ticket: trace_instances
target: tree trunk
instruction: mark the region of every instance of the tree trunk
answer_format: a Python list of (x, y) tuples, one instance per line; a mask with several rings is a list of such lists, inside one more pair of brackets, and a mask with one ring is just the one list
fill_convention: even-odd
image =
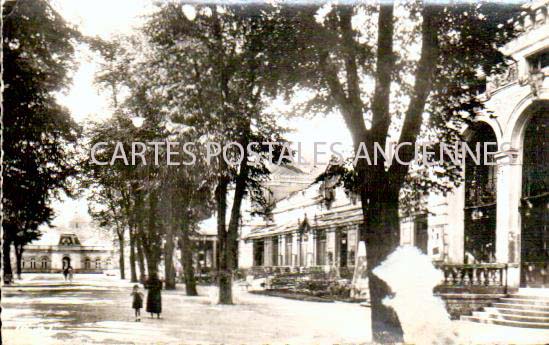
[(140, 274), (139, 277), (139, 282), (144, 283), (146, 279), (147, 274), (146, 269), (144, 253), (143, 248), (139, 234), (136, 234), (136, 240), (135, 238), (136, 244), (136, 250)]
[(185, 284), (186, 296), (198, 296), (195, 277), (194, 273), (193, 262), (193, 245), (189, 237), (188, 233), (188, 229), (183, 229), (183, 230), (179, 237), (179, 242), (181, 254), (181, 264), (183, 268), (184, 280)]
[[(158, 268), (158, 263), (160, 263), (156, 260), (154, 260), (153, 255), (149, 254), (150, 255), (145, 254), (147, 257), (146, 261), (147, 273), (147, 279), (151, 279), (156, 278), (154, 279), (159, 279)], [(145, 253), (147, 253), (146, 250)]]
[[(229, 224), (226, 232), (224, 235), (224, 250), (220, 250), (221, 257), (225, 259), (222, 260), (224, 273), (220, 278), (219, 304), (232, 304), (232, 277), (233, 271), (236, 267), (238, 255), (238, 228), (240, 221), (240, 212), (242, 201), (246, 191), (246, 184), (248, 177), (248, 167), (246, 155), (240, 164), (240, 171), (237, 177)], [(226, 212), (226, 185), (225, 187), (225, 197), (220, 195), (219, 198), (222, 199), (223, 212)], [(248, 142), (244, 141), (240, 143), (243, 147), (247, 147)], [(223, 213), (223, 224), (225, 221)], [(216, 189), (216, 199), (218, 192)], [(219, 225), (219, 217), (218, 222)], [(219, 227), (218, 232), (219, 235)]]
[(120, 277), (121, 279), (125, 279), (125, 244), (124, 231), (122, 228), (122, 231), (118, 230), (117, 231), (118, 238), (119, 244), (119, 263)]
[(135, 230), (130, 227), (129, 229), (130, 243), (130, 266), (131, 282), (138, 282), (137, 276), (136, 261), (136, 237)]
[(215, 191), (215, 195), (217, 210), (217, 225), (219, 244), (219, 263), (217, 273), (219, 292), (219, 297), (218, 304), (232, 304), (232, 285), (231, 272), (229, 268), (228, 256), (226, 222), (226, 216), (227, 202), (226, 204), (228, 181), (222, 179), (218, 184)]
[(173, 260), (174, 250), (174, 244), (173, 223), (170, 222), (170, 224), (167, 224), (167, 228), (166, 239), (164, 249), (165, 278), (165, 290), (174, 290), (176, 287), (176, 274)]
[(398, 317), (393, 309), (382, 304), (383, 299), (391, 295), (391, 289), (387, 284), (372, 273), (373, 269), (383, 262), (386, 258), (399, 244), (400, 238), (398, 203), (399, 188), (391, 186), (388, 180), (374, 184), (370, 179), (370, 190), (363, 194), (362, 204), (364, 217), (364, 224), (362, 237), (366, 242), (369, 286), (371, 302), (371, 313), (373, 342), (380, 343), (403, 343), (403, 332)]
[(145, 257), (147, 269), (147, 280), (155, 280), (159, 279), (159, 266), (162, 250), (162, 236), (159, 230), (159, 224), (157, 223), (158, 211), (157, 207), (158, 197), (155, 191), (151, 191), (148, 196), (148, 206), (146, 211), (147, 221), (146, 228), (142, 221), (139, 221), (139, 238), (140, 246)]
[(22, 268), (22, 256), (24, 248), (24, 245), (20, 244), (16, 244), (14, 243), (15, 254), (16, 258), (16, 271), (17, 279), (23, 279), (21, 278)]
[(10, 257), (11, 249), (11, 241), (7, 240), (6, 239), (4, 235), (3, 250), (2, 252), (3, 256), (3, 276), (4, 284), (10, 285), (13, 281), (13, 275), (11, 263), (11, 255)]

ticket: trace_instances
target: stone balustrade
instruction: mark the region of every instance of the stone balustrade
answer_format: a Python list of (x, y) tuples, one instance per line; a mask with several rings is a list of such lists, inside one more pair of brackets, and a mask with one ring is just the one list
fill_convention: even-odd
[(527, 10), (522, 12), (518, 18), (512, 20), (513, 25), (515, 30), (518, 34), (525, 33), (532, 30), (536, 29), (548, 23), (549, 23), (548, 17), (548, 13), (549, 3), (546, 1), (539, 1), (535, 2), (532, 2)]
[(509, 65), (505, 71), (501, 73), (488, 76), (487, 78), (486, 91), (487, 96), (490, 97), (493, 92), (498, 89), (510, 84), (518, 81), (518, 68), (516, 63), (514, 63)]
[(495, 264), (490, 263), (482, 264), (456, 264), (440, 263), (436, 265), (438, 269), (442, 270), (444, 274), (444, 279), (440, 286), (441, 288), (468, 289), (476, 292), (480, 292), (492, 290), (505, 290), (507, 283), (507, 264)]

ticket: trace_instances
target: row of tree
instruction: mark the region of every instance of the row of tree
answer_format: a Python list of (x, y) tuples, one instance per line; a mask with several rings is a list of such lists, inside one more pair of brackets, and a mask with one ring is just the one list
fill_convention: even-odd
[(79, 164), (76, 143), (82, 131), (71, 118), (69, 112), (57, 102), (56, 93), (65, 90), (70, 83), (68, 73), (74, 65), (73, 58), (75, 43), (81, 40), (81, 35), (73, 28), (44, 0), (34, 1), (5, 1), (2, 5), (3, 30), (2, 53), (3, 62), (2, 69), (3, 84), (2, 97), (3, 108), (2, 139), (2, 226), (3, 230), (2, 245), (3, 280), (9, 284), (13, 278), (11, 258), (11, 247), (15, 250), (17, 275), (21, 275), (21, 262), (24, 246), (40, 237), (39, 226), (52, 220), (55, 215), (50, 203), (61, 193), (71, 196), (75, 190), (74, 178), (78, 171)]
[[(476, 96), (483, 91), (483, 76), (497, 71), (504, 66), (504, 58), (497, 48), (511, 37), (507, 19), (517, 11), (517, 7), (474, 4), (429, 4), (413, 1), (398, 5), (387, 3), (373, 6), (367, 3), (348, 5), (319, 4), (307, 5), (260, 4), (223, 6), (217, 5), (195, 5), (170, 2), (160, 5), (144, 27), (139, 41), (146, 68), (154, 83), (144, 93), (148, 103), (159, 100), (163, 107), (148, 116), (164, 113), (170, 120), (190, 127), (198, 137), (220, 142), (235, 141), (245, 147), (250, 141), (280, 141), (281, 129), (265, 108), (274, 97), (292, 98), (298, 90), (307, 89), (312, 95), (302, 106), (308, 112), (325, 113), (337, 110), (350, 133), (356, 153), (363, 149), (373, 153), (375, 143), (414, 142), (424, 134), (449, 143), (460, 139), (459, 127), (473, 119), (483, 107)], [(412, 179), (406, 165), (369, 165), (362, 159), (356, 166), (337, 170), (346, 186), (360, 195), (364, 217), (361, 239), (366, 241), (369, 267), (376, 267), (399, 243), (399, 202), (404, 188), (422, 193), (434, 188), (447, 192), (460, 177), (460, 169), (450, 163), (439, 167), (435, 181), (428, 174), (416, 173)], [(237, 253), (237, 239), (242, 201), (246, 194), (253, 198), (262, 177), (269, 173), (264, 167), (258, 168), (246, 159), (232, 167), (221, 161), (207, 170), (214, 197), (220, 245), (219, 273), (220, 303), (231, 303), (231, 278)], [(402, 332), (396, 315), (381, 302), (391, 292), (386, 283), (369, 273), (373, 333), (375, 342), (402, 342)], [(415, 154), (409, 146), (401, 151), (401, 158), (409, 161)], [(227, 195), (232, 197), (231, 209), (227, 210)]]
[[(279, 115), (267, 112), (274, 97), (292, 98), (303, 89), (312, 95), (299, 106), (308, 113), (338, 112), (349, 131), (356, 152), (366, 149), (373, 153), (375, 143), (414, 142), (424, 134), (449, 143), (460, 139), (459, 126), (473, 119), (483, 105), (476, 99), (484, 84), (482, 77), (504, 67), (504, 60), (497, 48), (510, 38), (507, 19), (517, 11), (517, 7), (473, 4), (425, 4), (415, 1), (397, 5), (385, 2), (381, 5), (359, 4), (255, 4), (246, 5), (186, 4), (175, 1), (160, 4), (136, 35), (105, 42), (97, 40), (91, 43), (104, 55), (104, 65), (97, 81), (111, 96), (114, 115), (108, 122), (90, 124), (86, 134), (90, 145), (102, 141), (121, 142), (126, 153), (132, 151), (132, 142), (158, 142), (168, 140), (229, 143), (236, 142), (245, 147), (252, 142), (282, 142), (283, 130), (276, 121)], [(125, 233), (129, 233), (132, 280), (137, 279), (136, 261), (143, 276), (157, 277), (160, 260), (164, 258), (167, 288), (172, 286), (173, 250), (180, 244), (186, 277), (192, 277), (191, 242), (199, 220), (216, 213), (219, 248), (218, 282), (220, 303), (232, 303), (232, 278), (238, 254), (238, 233), (244, 199), (262, 204), (261, 185), (270, 173), (264, 163), (245, 158), (232, 166), (222, 159), (207, 163), (201, 148), (195, 148), (198, 159), (194, 166), (157, 166), (137, 161), (127, 165), (118, 160), (112, 165), (99, 166), (88, 161), (84, 166), (85, 186), (90, 188), (93, 214), (105, 225), (115, 229), (123, 252)], [(364, 218), (361, 239), (366, 241), (369, 269), (376, 267), (399, 243), (399, 203), (404, 189), (423, 192), (435, 188), (446, 192), (460, 176), (459, 168), (448, 164), (439, 167), (435, 181), (427, 174), (415, 173), (413, 179), (405, 165), (369, 165), (362, 159), (356, 166), (334, 171), (347, 188), (360, 195)], [(376, 342), (402, 342), (402, 333), (397, 316), (381, 302), (391, 292), (385, 283), (369, 272), (373, 337)], [(96, 153), (103, 160), (109, 160), (117, 149), (113, 144)], [(400, 153), (401, 160), (410, 160), (415, 153), (404, 146)], [(269, 147), (258, 145), (254, 148), (260, 156), (269, 153)], [(153, 160), (154, 150), (146, 149), (147, 162)], [(160, 155), (166, 154), (165, 146), (159, 146)], [(186, 281), (191, 294), (192, 281)]]

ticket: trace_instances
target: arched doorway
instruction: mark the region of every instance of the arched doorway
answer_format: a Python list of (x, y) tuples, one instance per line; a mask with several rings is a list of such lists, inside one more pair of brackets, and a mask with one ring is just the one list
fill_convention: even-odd
[(64, 256), (62, 259), (62, 269), (64, 270), (70, 266), (71, 264), (71, 260), (69, 256)]
[(86, 257), (84, 262), (84, 266), (86, 270), (90, 270), (91, 268), (91, 259), (88, 257)]
[[(464, 263), (482, 263), (495, 262), (496, 224), (496, 166), (484, 163), (484, 143), (497, 143), (496, 135), (488, 124), (480, 122), (470, 126), (471, 134), (467, 143), (473, 154), (467, 154), (465, 161), (465, 191), (464, 214), (464, 229), (465, 241), (464, 246)], [(487, 158), (488, 163), (494, 163), (494, 155), (490, 153)], [(496, 151), (495, 146), (488, 146), (486, 152)], [(479, 149), (477, 154), (477, 144)]]
[(549, 118), (547, 118), (547, 103), (534, 111), (525, 129), (523, 145), (522, 190), (520, 211), (521, 215), (521, 285), (528, 287), (549, 287), (549, 228), (548, 224), (549, 216), (548, 210), (549, 204), (549, 168), (547, 164), (549, 160), (549, 135), (548, 131), (549, 125)]

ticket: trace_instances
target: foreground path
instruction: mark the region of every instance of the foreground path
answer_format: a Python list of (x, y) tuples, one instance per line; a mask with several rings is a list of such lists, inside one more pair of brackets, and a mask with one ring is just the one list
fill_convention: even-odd
[(161, 320), (151, 319), (144, 314), (140, 323), (134, 321), (130, 298), (131, 284), (101, 275), (77, 275), (72, 286), (65, 283), (60, 275), (32, 275), (28, 274), (15, 287), (3, 288), (2, 306), (3, 336), (5, 344), (132, 344), (265, 344), (269, 343), (304, 344), (364, 343), (370, 341), (369, 309), (361, 307), (357, 304), (304, 302), (272, 297), (253, 295), (242, 291), (237, 294), (237, 306), (222, 306), (213, 304), (215, 289), (210, 287), (199, 288), (200, 297), (186, 297), (183, 290), (163, 291), (163, 311)]
[[(16, 286), (2, 288), (2, 335), (4, 344), (11, 345), (37, 344), (41, 345), (92, 344), (289, 344), (362, 344), (370, 342), (370, 310), (357, 304), (305, 302), (250, 294), (237, 290), (237, 304), (232, 306), (222, 306), (214, 304), (216, 288), (211, 287), (200, 287), (198, 297), (186, 297), (181, 287), (175, 291), (162, 291), (163, 307), (162, 320), (152, 319), (144, 314), (140, 323), (134, 321), (130, 295), (132, 284), (115, 278), (101, 275), (77, 275), (72, 286), (63, 281), (61, 275), (47, 274), (38, 275), (28, 274)], [(526, 329), (457, 321), (453, 323), (461, 335), (460, 344), (549, 344), (549, 334), (548, 330)], [(423, 318), (422, 311), (418, 309), (418, 318)]]

